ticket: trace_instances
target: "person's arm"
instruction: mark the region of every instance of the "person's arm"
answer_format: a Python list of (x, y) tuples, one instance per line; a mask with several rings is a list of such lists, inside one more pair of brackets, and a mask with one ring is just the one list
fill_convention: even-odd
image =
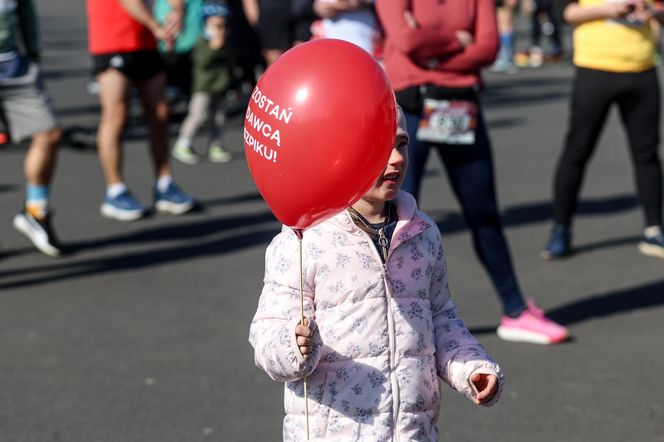
[(248, 22), (252, 27), (257, 27), (258, 23), (260, 11), (259, 9), (258, 0), (242, 0), (243, 11), (246, 18)]
[[(255, 363), (267, 373), (273, 380), (290, 382), (310, 374), (316, 367), (320, 359), (322, 345), (316, 323), (312, 320), (314, 316), (313, 293), (310, 284), (304, 283), (305, 316), (310, 320), (309, 327), (313, 332), (313, 345), (309, 354), (306, 358), (299, 348), (296, 336), (296, 329), (300, 321), (300, 307), (298, 249), (298, 241), (292, 231), (284, 231), (272, 241), (266, 252), (264, 285), (257, 311), (251, 324), (249, 340), (255, 351)], [(305, 268), (305, 282), (312, 279), (307, 277)]]
[(491, 65), (494, 61), (499, 49), (499, 39), (496, 21), (494, 0), (479, 0), (476, 13), (475, 26), (473, 32), (473, 41), (465, 47), (463, 51), (441, 60), (435, 68), (438, 70), (468, 73), (478, 72), (483, 67)]
[(32, 0), (18, 1), (18, 11), (17, 9), (19, 25), (22, 41), (25, 47), (28, 56), (34, 60), (39, 62), (40, 56), (39, 38), (37, 16), (36, 11)]
[[(433, 278), (430, 289), (430, 294), (436, 351), (436, 362), (438, 375), (453, 388), (478, 404), (485, 406), (490, 406), (498, 402), (503, 386), (503, 375), (498, 365), (486, 352), (482, 346), (466, 327), (462, 319), (458, 317), (456, 307), (450, 298), (445, 260), (443, 247), (441, 242), (433, 273)], [(494, 384), (491, 394), (485, 397), (478, 397), (475, 390), (482, 390), (484, 382), (490, 383), (498, 379), (498, 385)]]
[(410, 0), (377, 0), (376, 5), (376, 11), (386, 35), (386, 39), (400, 51), (415, 61), (422, 60), (427, 60), (460, 52), (463, 48), (454, 31), (416, 26), (412, 23), (407, 23), (406, 18), (410, 10)]
[(633, 10), (633, 6), (625, 3), (605, 3), (588, 6), (582, 6), (574, 1), (565, 7), (563, 15), (565, 21), (573, 25), (581, 24), (590, 21), (608, 19), (612, 18), (615, 19), (626, 17)]
[(144, 0), (120, 0), (121, 5), (127, 12), (133, 18), (151, 31), (155, 37), (160, 40), (166, 40), (168, 37), (167, 33), (163, 30), (143, 1)]

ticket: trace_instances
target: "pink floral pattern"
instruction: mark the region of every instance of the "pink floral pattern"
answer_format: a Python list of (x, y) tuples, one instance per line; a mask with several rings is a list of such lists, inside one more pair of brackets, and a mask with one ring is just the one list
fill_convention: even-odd
[(295, 343), (294, 329), (300, 314), (299, 285), (299, 242), (291, 230), (285, 228), (267, 248), (264, 286), (250, 332), (250, 341), (255, 350), (255, 362), (274, 380), (286, 382), (283, 439), (287, 441), (305, 440), (303, 376), (308, 375), (310, 440), (413, 441), (438, 441), (436, 424), (440, 405), (439, 378), (469, 398), (474, 397), (469, 378), (475, 372), (496, 374), (500, 380), (500, 391), (488, 405), (497, 401), (504, 382), (500, 369), (457, 316), (456, 307), (450, 299), (443, 248), (439, 230), (430, 218), (416, 208), (413, 197), (402, 191), (397, 199), (399, 220), (391, 244), (387, 262), (383, 264), (369, 237), (354, 225), (346, 211), (305, 232), (302, 240), (305, 311), (315, 328), (314, 352), (308, 361), (302, 357)]

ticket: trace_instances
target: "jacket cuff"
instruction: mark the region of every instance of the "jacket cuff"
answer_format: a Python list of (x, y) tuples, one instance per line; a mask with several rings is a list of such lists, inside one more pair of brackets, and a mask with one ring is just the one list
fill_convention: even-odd
[(301, 378), (310, 374), (314, 371), (317, 366), (320, 359), (322, 344), (322, 340), (316, 323), (313, 319), (309, 319), (309, 326), (312, 330), (314, 343), (311, 354), (307, 360), (300, 352), (300, 351), (296, 341), (295, 328), (300, 322), (300, 318), (296, 318), (288, 322), (287, 329), (289, 332), (289, 346), (290, 350), (289, 353), (295, 357), (291, 361), (291, 362), (298, 378)]
[(496, 376), (498, 380), (498, 387), (496, 393), (490, 401), (480, 404), (480, 406), (486, 407), (490, 407), (497, 403), (501, 395), (504, 388), (504, 376), (497, 363), (485, 361), (475, 361), (468, 374), (467, 378), (467, 385), (470, 395), (466, 394), (470, 399), (473, 399), (475, 395), (471, 380), (471, 376), (476, 373), (481, 374), (491, 374)]

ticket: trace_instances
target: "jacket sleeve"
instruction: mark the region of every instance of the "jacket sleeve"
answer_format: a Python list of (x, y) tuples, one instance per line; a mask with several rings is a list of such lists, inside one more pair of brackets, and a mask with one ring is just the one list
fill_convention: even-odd
[(499, 50), (499, 39), (496, 20), (494, 0), (477, 0), (477, 13), (473, 33), (474, 41), (460, 52), (444, 58), (440, 58), (440, 62), (435, 69), (442, 71), (464, 72), (473, 73), (493, 63)]
[(458, 40), (454, 31), (423, 27), (413, 29), (406, 25), (404, 17), (405, 11), (410, 10), (410, 0), (376, 0), (376, 11), (388, 41), (395, 46), (397, 50), (407, 55), (414, 60), (427, 60), (461, 52), (462, 47)]
[(255, 364), (261, 368), (274, 380), (287, 382), (297, 380), (311, 373), (319, 362), (322, 344), (317, 327), (313, 319), (314, 313), (312, 284), (308, 283), (305, 276), (303, 280), (304, 306), (305, 316), (310, 320), (314, 335), (314, 347), (310, 358), (306, 361), (301, 354), (296, 343), (294, 330), (300, 319), (300, 288), (299, 243), (293, 232), (285, 230), (272, 241), (266, 252), (264, 285), (257, 309), (250, 328), (249, 340), (255, 351)]
[(433, 274), (430, 294), (431, 298), (436, 351), (436, 363), (439, 376), (454, 389), (471, 399), (475, 396), (470, 380), (472, 374), (476, 373), (495, 374), (499, 380), (499, 388), (497, 393), (490, 402), (482, 405), (490, 406), (497, 402), (503, 389), (503, 375), (498, 365), (486, 352), (482, 346), (466, 327), (462, 319), (458, 317), (456, 307), (450, 298), (443, 247), (441, 242)]

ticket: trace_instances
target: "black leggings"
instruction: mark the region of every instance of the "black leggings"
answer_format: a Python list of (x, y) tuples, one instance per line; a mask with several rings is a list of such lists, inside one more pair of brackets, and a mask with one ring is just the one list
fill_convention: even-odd
[(593, 152), (611, 106), (614, 102), (618, 105), (623, 126), (627, 133), (638, 195), (643, 208), (646, 226), (662, 225), (662, 172), (658, 153), (660, 114), (660, 89), (655, 69), (639, 73), (617, 73), (581, 68), (577, 68), (573, 86), (569, 127), (563, 151), (556, 170), (554, 186), (554, 219), (557, 224), (569, 227), (576, 208), (578, 196), (586, 166)]

